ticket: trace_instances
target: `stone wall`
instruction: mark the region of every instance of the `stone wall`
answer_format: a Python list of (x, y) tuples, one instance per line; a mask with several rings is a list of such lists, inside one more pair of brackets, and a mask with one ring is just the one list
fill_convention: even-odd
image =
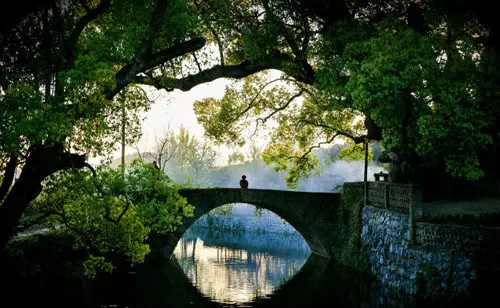
[(496, 252), (492, 248), (497, 247), (500, 242), (500, 227), (466, 226), (444, 224), (440, 224), (424, 222), (415, 222), (415, 242), (421, 245), (440, 247), (444, 249), (453, 249), (462, 251), (473, 254), (478, 252), (485, 251)]
[(400, 290), (407, 294), (429, 298), (441, 298), (448, 296), (466, 293), (471, 279), (475, 279), (475, 273), (470, 258), (454, 249), (446, 248), (438, 248), (424, 245), (416, 246), (410, 244), (410, 227), (408, 215), (367, 205), (365, 205), (362, 212), (363, 225), (361, 235), (362, 246), (370, 261), (372, 274), (386, 287)]

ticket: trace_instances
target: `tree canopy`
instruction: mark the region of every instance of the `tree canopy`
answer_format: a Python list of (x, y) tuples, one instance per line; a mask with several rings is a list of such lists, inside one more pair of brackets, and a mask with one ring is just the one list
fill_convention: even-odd
[(44, 192), (31, 204), (23, 223), (46, 221), (45, 225), (71, 236), (74, 240), (74, 248), (87, 250), (88, 256), (84, 263), (86, 275), (93, 276), (99, 270), (111, 271), (113, 267), (112, 258), (118, 256), (134, 264), (142, 262), (150, 250), (147, 240), (151, 232), (162, 233), (173, 231), (181, 224), (183, 218), (192, 216), (194, 208), (177, 193), (178, 186), (163, 173), (155, 169), (152, 164), (146, 164), (135, 161), (125, 171), (124, 176), (121, 169), (112, 169), (106, 166), (99, 167), (95, 176), (88, 172), (68, 171), (51, 176), (46, 180)]
[[(133, 143), (139, 137), (138, 115), (150, 105), (149, 90), (184, 91), (219, 78), (245, 78), (243, 85), (229, 88), (222, 99), (198, 102), (197, 111), (209, 134), (224, 142), (241, 143), (239, 129), (251, 120), (278, 124), (271, 137), (272, 143), (264, 152), (264, 159), (278, 170), (288, 170), (291, 185), (314, 170), (317, 162), (312, 149), (341, 137), (356, 143), (379, 139), (390, 152), (394, 169), (403, 175), (396, 180), (416, 180), (427, 167), (442, 170), (455, 177), (474, 181), (490, 170), (494, 173), (500, 169), (491, 154), (498, 150), (500, 119), (498, 81), (498, 22), (477, 3), (469, 7), (463, 1), (451, 6), (444, 0), (413, 1), (237, 0), (56, 0), (44, 2), (0, 37), (0, 164), (3, 176), (0, 192), (0, 244), (5, 247), (26, 207), (43, 191), (45, 178), (62, 170), (87, 168), (86, 155), (109, 154), (118, 143), (117, 135), (123, 125), (122, 110), (126, 109), (127, 142)], [(271, 69), (283, 72), (281, 86), (267, 88), (268, 78), (257, 73)], [(16, 168), (21, 173), (14, 183)]]
[[(359, 143), (368, 140), (381, 140), (384, 147), (396, 154), (398, 165), (404, 165), (404, 177), (398, 180), (417, 180), (424, 165), (444, 170), (453, 177), (474, 180), (482, 178), (489, 162), (479, 160), (484, 152), (494, 150), (498, 145), (499, 98), (497, 53), (487, 41), (492, 31), (473, 17), (457, 20), (455, 16), (442, 11), (439, 5), (403, 2), (391, 7), (352, 7), (350, 16), (326, 25), (307, 16), (306, 25), (299, 23), (300, 19), (287, 20), (278, 16), (272, 8), (262, 4), (274, 27), (295, 21), (293, 38), (287, 30), (272, 32), (276, 36), (268, 38), (275, 48), (281, 48), (276, 42), (281, 38), (289, 45), (282, 50), (290, 50), (297, 58), (302, 55), (314, 71), (314, 81), (299, 78), (285, 68), (283, 78), (272, 80), (256, 76), (247, 77), (243, 85), (229, 89), (221, 100), (206, 99), (197, 103), (196, 111), (208, 134), (221, 141), (242, 143), (239, 132), (252, 121), (262, 124), (273, 119), (279, 124), (264, 155), (266, 162), (275, 165), (277, 170), (288, 170), (290, 185), (310, 173), (316, 165), (312, 148), (331, 143), (336, 138), (342, 138)], [(310, 38), (300, 37), (300, 31), (310, 30)], [(285, 82), (288, 86), (268, 86), (276, 82)], [(262, 35), (270, 33), (262, 27)], [(365, 125), (357, 120), (365, 117)], [(267, 41), (263, 36), (258, 41)], [(310, 29), (321, 29), (318, 33)]]

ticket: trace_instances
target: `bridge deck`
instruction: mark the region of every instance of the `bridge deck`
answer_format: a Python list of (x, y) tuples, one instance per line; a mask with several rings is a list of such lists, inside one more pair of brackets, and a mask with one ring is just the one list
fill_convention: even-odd
[(221, 187), (213, 187), (209, 188), (183, 188), (179, 190), (186, 191), (199, 191), (203, 190), (212, 191), (218, 190), (216, 191), (243, 191), (266, 192), (278, 192), (311, 194), (317, 195), (320, 194), (331, 195), (335, 195), (340, 194), (335, 192), (313, 191), (309, 191), (289, 190), (267, 189), (255, 188), (241, 189), (243, 188)]

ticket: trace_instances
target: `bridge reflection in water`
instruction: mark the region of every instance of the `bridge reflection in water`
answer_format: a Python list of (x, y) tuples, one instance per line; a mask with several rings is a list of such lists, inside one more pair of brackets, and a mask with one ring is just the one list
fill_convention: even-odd
[(244, 233), (237, 234), (213, 231), (206, 229), (193, 230), (189, 229), (180, 241), (174, 251), (174, 255), (185, 274), (204, 296), (216, 302), (228, 304), (244, 305), (259, 299), (267, 298), (285, 282), (294, 276), (305, 263), (310, 254), (310, 249), (300, 235), (296, 234), (286, 235), (274, 233), (263, 235)]
[[(246, 254), (238, 251), (244, 249), (230, 242), (227, 246), (220, 244), (230, 238), (217, 236), (205, 237), (203, 243), (197, 239), (194, 245), (194, 236), (186, 240), (186, 245), (179, 244), (178, 252), (181, 256), (178, 262), (174, 253), (170, 259), (166, 260), (159, 254), (152, 254), (146, 263), (138, 265), (134, 275), (113, 275), (110, 280), (102, 281), (99, 297), (99, 307), (201, 307), (205, 308), (238, 307), (356, 307), (392, 307), (388, 305), (373, 305), (373, 299), (378, 300), (374, 295), (370, 278), (354, 271), (350, 268), (342, 267), (328, 259), (312, 253), (300, 269), (287, 281), (278, 284), (272, 273), (289, 272), (283, 269), (277, 270), (282, 266), (289, 269), (299, 267), (300, 260), (292, 261), (286, 265), (281, 262), (286, 254), (280, 255), (274, 248), (267, 251), (249, 246)], [(227, 285), (242, 287), (246, 294), (231, 302), (222, 302), (229, 295), (224, 293), (215, 294), (220, 298), (215, 297), (211, 293), (195, 286), (196, 280), (201, 285), (220, 287), (217, 283), (218, 278), (224, 280)], [(260, 281), (261, 290), (249, 297), (249, 291), (256, 288), (249, 287), (241, 280), (237, 280), (238, 274), (243, 277), (242, 271), (246, 275)], [(200, 247), (208, 248), (205, 264), (212, 260), (212, 265), (223, 269), (203, 270), (197, 261), (197, 254), (202, 261), (205, 255), (196, 253)], [(251, 264), (256, 264), (260, 259), (261, 265), (266, 265), (267, 271), (236, 270), (246, 265), (244, 256), (250, 256)], [(221, 260), (224, 251), (234, 251)], [(282, 244), (293, 243), (286, 239), (282, 239)], [(202, 281), (207, 273), (213, 275)], [(182, 267), (187, 267), (188, 276)], [(217, 249), (219, 253), (219, 261), (217, 262)], [(262, 294), (272, 289), (272, 293)], [(184, 254), (188, 259), (181, 260)], [(232, 239), (236, 242), (237, 237)], [(398, 307), (402, 305), (392, 305)]]

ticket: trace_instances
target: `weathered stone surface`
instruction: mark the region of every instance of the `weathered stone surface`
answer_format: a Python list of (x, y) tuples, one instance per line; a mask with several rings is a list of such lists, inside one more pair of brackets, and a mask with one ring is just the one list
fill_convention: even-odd
[[(353, 237), (359, 236), (359, 253), (368, 259), (371, 272), (382, 284), (383, 295), (390, 289), (399, 293), (428, 298), (440, 298), (466, 294), (471, 281), (476, 278), (476, 248), (499, 243), (500, 233), (494, 228), (488, 229), (487, 236), (476, 232), (439, 224), (431, 224), (413, 220), (415, 242), (410, 242), (410, 223), (409, 214), (412, 208), (409, 204), (421, 201), (419, 195), (415, 196), (402, 185), (392, 185), (389, 194), (374, 195), (373, 189), (382, 186), (372, 185), (372, 196), (379, 196), (380, 202), (363, 206), (350, 215), (346, 215), (346, 204), (341, 205), (339, 193), (319, 193), (253, 189), (216, 188), (212, 189), (184, 189), (179, 191), (195, 208), (195, 215), (174, 232), (167, 235), (167, 243), (162, 242), (164, 256), (169, 257), (179, 239), (191, 224), (209, 211), (224, 204), (235, 203), (247, 203), (270, 210), (289, 222), (304, 238), (315, 255), (336, 258), (345, 247), (337, 242), (357, 241), (350, 235), (342, 237), (341, 233), (349, 228), (348, 222), (355, 218), (360, 217), (359, 229)], [(498, 267), (498, 260), (486, 261)], [(475, 249), (464, 249), (466, 245)], [(353, 261), (350, 254), (347, 261)], [(363, 193), (361, 188), (358, 193)], [(480, 245), (471, 244), (485, 243)]]
[(363, 245), (363, 249), (370, 259), (372, 273), (383, 285), (400, 290), (407, 294), (432, 298), (437, 298), (453, 294), (462, 294), (467, 291), (470, 282), (474, 277), (474, 270), (469, 257), (457, 251), (444, 248), (422, 246), (412, 247), (409, 243), (409, 222), (408, 215), (394, 212), (369, 206), (365, 206), (362, 213), (363, 219), (363, 225), (361, 237)]

